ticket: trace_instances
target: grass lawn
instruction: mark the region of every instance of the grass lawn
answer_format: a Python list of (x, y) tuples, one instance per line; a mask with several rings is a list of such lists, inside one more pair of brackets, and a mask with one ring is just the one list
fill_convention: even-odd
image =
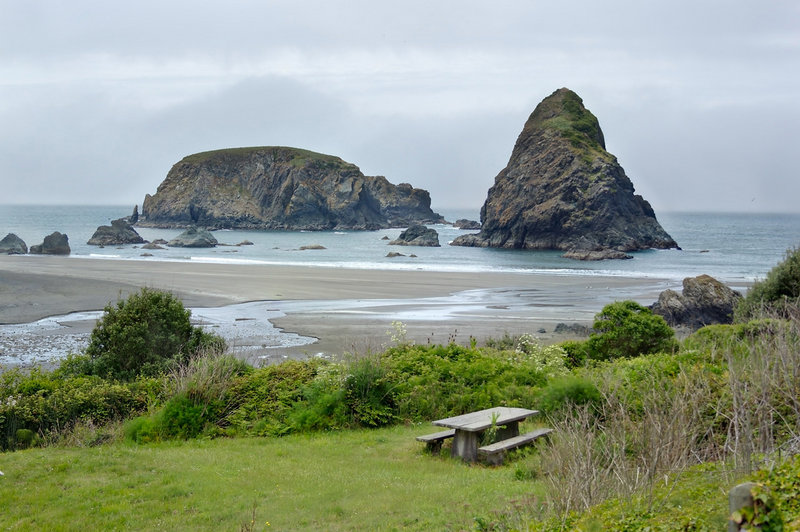
[(466, 465), (447, 456), (435, 457), (422, 452), (424, 445), (414, 440), (414, 436), (435, 431), (435, 427), (428, 425), (271, 438), (225, 439), (144, 445), (116, 444), (91, 448), (47, 448), (0, 454), (0, 528), (11, 530), (45, 529), (52, 530), (140, 529), (189, 530), (236, 530), (252, 525), (254, 530), (438, 530), (472, 528), (475, 518), (509, 506), (510, 501), (538, 492), (539, 484), (529, 480), (515, 480), (515, 464), (494, 468)]

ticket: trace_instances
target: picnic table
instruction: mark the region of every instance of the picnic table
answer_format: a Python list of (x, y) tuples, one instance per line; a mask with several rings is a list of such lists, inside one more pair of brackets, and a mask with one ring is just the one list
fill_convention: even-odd
[[(474, 461), (478, 458), (479, 444), (482, 433), (494, 425), (497, 429), (497, 442), (489, 452), (490, 456), (499, 453), (502, 460), (502, 453), (508, 448), (526, 443), (539, 436), (549, 433), (551, 429), (542, 429), (546, 431), (532, 437), (528, 436), (524, 437), (519, 437), (519, 421), (523, 420), (538, 413), (538, 411), (523, 408), (505, 407), (495, 407), (452, 417), (433, 421), (434, 425), (445, 427), (454, 430), (451, 456), (459, 457), (466, 461)], [(445, 435), (447, 431), (438, 434)], [(507, 441), (507, 445), (502, 444)]]

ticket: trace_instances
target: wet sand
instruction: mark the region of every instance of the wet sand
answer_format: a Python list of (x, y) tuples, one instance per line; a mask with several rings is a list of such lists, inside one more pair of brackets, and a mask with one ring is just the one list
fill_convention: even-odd
[(267, 301), (284, 316), (269, 320), (283, 330), (319, 339), (314, 344), (271, 351), (274, 358), (299, 357), (312, 354), (375, 351), (391, 340), (387, 334), (395, 320), (405, 322), (409, 338), (419, 342), (444, 343), (453, 338), (465, 344), (471, 336), (481, 342), (486, 338), (527, 332), (547, 337), (558, 322), (590, 324), (593, 316), (608, 302), (630, 298), (648, 304), (656, 300), (659, 292), (676, 284), (663, 279), (514, 273), (464, 273), (382, 270), (180, 262), (132, 261), (42, 256), (0, 256), (0, 323), (25, 323), (46, 317), (80, 311), (98, 310), (143, 286), (168, 290), (179, 296), (187, 307), (216, 307), (251, 301)]

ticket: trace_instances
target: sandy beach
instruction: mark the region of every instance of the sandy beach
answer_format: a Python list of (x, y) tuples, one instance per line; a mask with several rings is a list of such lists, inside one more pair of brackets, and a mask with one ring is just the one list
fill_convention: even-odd
[[(532, 333), (548, 339), (557, 323), (591, 323), (592, 318), (607, 302), (630, 298), (648, 304), (656, 300), (659, 292), (676, 284), (662, 279), (571, 275), (511, 273), (462, 273), (229, 264), (186, 262), (136, 261), (40, 256), (0, 256), (0, 324), (18, 324), (73, 312), (97, 310), (144, 286), (172, 291), (190, 308), (219, 307), (257, 301), (269, 302), (264, 307), (231, 306), (232, 320), (251, 320), (255, 307), (272, 312), (269, 322), (285, 331), (317, 340), (302, 346), (269, 349), (267, 359), (377, 350), (388, 342), (393, 321), (403, 321), (413, 341), (443, 343), (453, 338), (466, 344), (472, 335), (480, 342), (489, 337), (500, 337), (506, 332), (511, 334)], [(88, 327), (75, 322), (66, 327)]]

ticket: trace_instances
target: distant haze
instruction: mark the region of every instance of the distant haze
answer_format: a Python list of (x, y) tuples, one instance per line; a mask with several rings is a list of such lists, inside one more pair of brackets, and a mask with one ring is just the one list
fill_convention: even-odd
[(367, 175), (384, 175), (393, 183), (407, 182), (430, 191), (434, 209), (481, 206), (496, 174), (506, 165), (518, 133), (537, 103), (561, 86), (576, 91), (599, 120), (610, 152), (616, 155), (638, 191), (659, 211), (800, 212), (800, 4), (796, 0), (643, 2), (631, 0), (548, 2), (533, 0), (403, 2), (347, 1), (105, 2), (0, 0), (0, 204), (140, 204), (146, 192), (153, 194), (173, 164), (188, 154), (227, 147), (285, 145), (336, 155), (359, 166)]

